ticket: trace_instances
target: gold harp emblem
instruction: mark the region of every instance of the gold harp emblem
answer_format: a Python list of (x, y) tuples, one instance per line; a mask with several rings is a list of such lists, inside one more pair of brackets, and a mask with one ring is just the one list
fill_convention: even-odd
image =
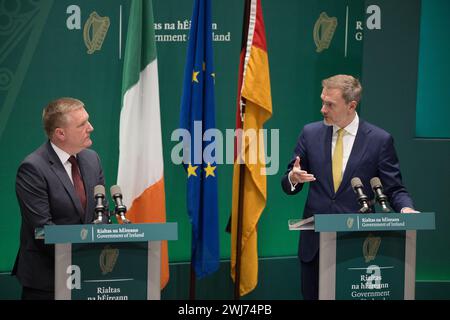
[(96, 51), (100, 50), (108, 31), (110, 25), (110, 21), (109, 17), (100, 17), (94, 10), (90, 15), (84, 26), (83, 35), (84, 41), (86, 46), (88, 50), (87, 53), (92, 54)]
[(322, 51), (329, 48), (331, 42), (333, 38), (337, 25), (337, 17), (328, 17), (327, 12), (322, 12), (314, 25), (313, 34), (314, 41), (316, 45), (316, 52), (320, 53)]
[(117, 249), (112, 248), (110, 245), (106, 245), (104, 249), (102, 251), (99, 258), (99, 264), (102, 271), (103, 276), (104, 275), (111, 272), (114, 268), (119, 254), (119, 250)]
[(347, 219), (347, 225), (348, 229), (351, 229), (354, 223), (354, 218), (350, 217)]
[(82, 240), (86, 240), (86, 239), (88, 235), (88, 230), (86, 228), (82, 228), (82, 230), (80, 232), (80, 236)]
[(375, 237), (371, 234), (369, 234), (367, 238), (365, 240), (363, 244), (363, 253), (365, 260), (366, 264), (367, 263), (375, 259), (380, 245), (381, 243), (381, 238), (379, 237)]

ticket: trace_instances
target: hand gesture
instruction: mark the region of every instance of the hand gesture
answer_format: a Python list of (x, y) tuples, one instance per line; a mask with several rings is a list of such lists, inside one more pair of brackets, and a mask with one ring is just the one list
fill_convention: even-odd
[(302, 183), (309, 182), (317, 180), (316, 179), (313, 174), (310, 174), (306, 171), (301, 169), (300, 162), (300, 158), (301, 157), (297, 156), (293, 167), (290, 173), (289, 172), (291, 182), (294, 184), (297, 183)]

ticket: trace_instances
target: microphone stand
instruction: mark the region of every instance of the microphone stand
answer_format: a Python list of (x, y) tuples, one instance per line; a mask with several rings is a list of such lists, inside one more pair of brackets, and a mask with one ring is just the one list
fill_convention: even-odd
[(116, 217), (117, 216), (119, 216), (122, 221), (123, 224), (131, 224), (131, 221), (127, 219), (125, 215), (126, 209), (126, 207), (124, 206), (117, 206), (115, 210)]
[[(382, 210), (382, 213), (390, 213), (391, 211), (391, 210), (387, 204), (387, 203), (386, 199), (385, 202), (380, 202), (379, 204)], [(373, 201), (374, 208), (375, 206), (378, 202), (376, 198), (375, 198), (371, 201)]]
[(127, 209), (124, 205), (120, 205), (116, 207), (115, 208), (113, 212), (113, 210), (109, 210), (109, 207), (105, 207), (100, 210), (96, 210), (95, 213), (96, 213), (96, 217), (92, 223), (95, 224), (111, 224), (111, 218), (113, 215), (117, 217), (118, 221), (119, 219), (121, 220), (123, 224), (131, 224), (132, 222), (128, 219), (127, 219), (125, 214)]
[(108, 205), (101, 210), (96, 210), (96, 217), (93, 222), (93, 224), (111, 224), (111, 218), (110, 220), (111, 214)]
[(359, 210), (360, 213), (372, 213), (369, 211), (371, 211), (369, 206), (367, 205), (369, 204), (364, 203), (362, 207)]

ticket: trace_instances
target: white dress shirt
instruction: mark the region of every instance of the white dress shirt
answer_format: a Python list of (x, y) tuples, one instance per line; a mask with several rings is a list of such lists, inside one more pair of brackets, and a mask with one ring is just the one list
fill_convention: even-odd
[[(343, 143), (343, 164), (342, 173), (344, 173), (351, 152), (356, 136), (359, 125), (359, 118), (357, 113), (355, 113), (355, 116), (352, 122), (344, 128)], [(338, 135), (337, 132), (340, 128), (333, 124), (333, 130), (331, 150), (331, 159), (333, 156), (335, 147)]]
[(70, 162), (67, 160), (69, 159), (71, 155), (61, 149), (51, 142), (50, 142), (52, 147), (63, 165), (63, 166), (67, 173), (73, 185), (72, 174), (71, 169), (72, 171), (72, 166)]

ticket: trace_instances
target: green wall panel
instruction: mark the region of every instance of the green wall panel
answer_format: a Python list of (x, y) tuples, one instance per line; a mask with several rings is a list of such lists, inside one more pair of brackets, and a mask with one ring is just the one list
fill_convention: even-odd
[(419, 62), (417, 96), (416, 121), (416, 136), (426, 138), (445, 138), (450, 139), (450, 126), (447, 121), (450, 117), (450, 110), (448, 101), (450, 101), (450, 91), (445, 80), (450, 73), (450, 62), (448, 58), (450, 54), (450, 38), (447, 33), (450, 27), (450, 21), (447, 16), (450, 11), (450, 2), (445, 0), (427, 0), (422, 2), (421, 8)]
[(376, 3), (382, 8), (383, 18), (382, 29), (376, 32), (367, 32), (364, 37), (363, 74), (363, 84), (364, 88), (362, 110), (362, 117), (375, 124), (384, 128), (393, 135), (402, 171), (403, 181), (411, 195), (418, 210), (436, 213), (436, 231), (419, 231), (417, 237), (416, 280), (450, 280), (450, 255), (448, 255), (450, 214), (446, 200), (449, 195), (448, 181), (450, 177), (450, 169), (448, 165), (450, 157), (450, 140), (436, 140), (416, 139), (415, 127), (416, 103), (420, 23), (420, 1), (400, 0), (393, 1), (384, 0), (382, 1), (365, 1), (371, 4)]

